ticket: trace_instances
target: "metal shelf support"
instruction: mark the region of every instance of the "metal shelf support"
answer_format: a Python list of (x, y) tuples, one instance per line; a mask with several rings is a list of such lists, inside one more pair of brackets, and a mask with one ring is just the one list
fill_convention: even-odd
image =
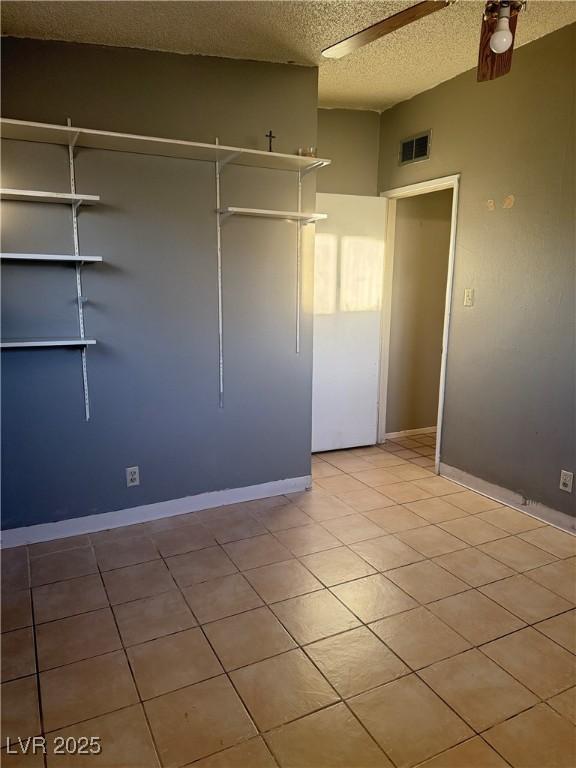
[[(268, 218), (295, 222), (297, 226), (296, 241), (296, 275), (295, 298), (295, 354), (300, 355), (301, 337), (302, 273), (302, 226), (327, 218), (325, 214), (312, 213), (306, 214), (302, 212), (302, 180), (305, 175), (326, 165), (328, 161), (318, 160), (305, 168), (289, 169), (295, 170), (297, 181), (297, 211), (284, 211), (227, 206), (221, 207), (221, 173), (224, 166), (234, 161), (240, 153), (231, 153), (224, 158), (215, 160), (216, 194), (217, 263), (218, 319), (219, 393), (218, 398), (219, 408), (224, 408), (224, 351), (223, 328), (223, 277), (222, 254), (222, 224), (226, 219), (235, 215)], [(219, 147), (219, 141), (216, 137), (215, 146)]]
[[(302, 222), (298, 220), (297, 227), (296, 269), (296, 330), (295, 351), (298, 356), (300, 353), (300, 345), (301, 305), (301, 284), (302, 260), (301, 258)], [(299, 214), (302, 210), (302, 172), (298, 169), (297, 176), (297, 210)]]
[[(218, 375), (218, 405), (221, 410), (224, 406), (224, 360), (223, 337), (223, 285), (222, 262), (222, 250), (221, 227), (222, 219), (226, 214), (221, 213), (221, 193), (220, 180), (222, 167), (237, 155), (231, 153), (225, 161), (216, 160), (215, 165), (216, 197), (217, 250), (217, 302), (218, 324), (218, 364), (219, 368)], [(216, 137), (215, 144), (219, 145), (219, 139)]]
[[(79, 203), (72, 204), (72, 221), (73, 233), (74, 255), (77, 260), (75, 267), (76, 277), (77, 305), (79, 331), (81, 340), (85, 340), (84, 305), (84, 299), (82, 291), (82, 282), (79, 240), (78, 225), (78, 213)], [(90, 404), (88, 383), (87, 362), (87, 348), (85, 345), (81, 347), (81, 360), (85, 415), (85, 420), (90, 421)], [(71, 194), (76, 194), (74, 155), (74, 149), (78, 136), (77, 132), (75, 135), (70, 137), (68, 148)], [(71, 121), (69, 117), (67, 121), (68, 126), (71, 126)]]

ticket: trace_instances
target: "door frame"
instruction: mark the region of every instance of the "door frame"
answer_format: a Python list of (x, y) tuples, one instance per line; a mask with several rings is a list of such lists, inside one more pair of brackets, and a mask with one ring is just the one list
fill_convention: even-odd
[(460, 174), (454, 174), (384, 191), (381, 196), (387, 198), (386, 234), (385, 239), (384, 290), (382, 300), (382, 318), (378, 423), (378, 442), (384, 442), (386, 437), (386, 418), (389, 359), (392, 317), (392, 298), (396, 213), (397, 200), (452, 188), (451, 224), (442, 345), (437, 424), (437, 435), (435, 459), (435, 473), (439, 474), (445, 394), (448, 348), (453, 290), (459, 192)]

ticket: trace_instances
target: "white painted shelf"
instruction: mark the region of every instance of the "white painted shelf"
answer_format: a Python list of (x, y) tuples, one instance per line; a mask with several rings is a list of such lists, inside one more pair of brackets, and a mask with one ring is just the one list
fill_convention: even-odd
[(327, 219), (327, 214), (317, 213), (307, 213), (291, 211), (285, 211), (228, 206), (223, 208), (219, 209), (219, 213), (224, 216), (235, 215), (249, 216), (299, 221), (303, 223), (311, 223), (322, 220)]
[[(307, 224), (328, 218), (325, 214), (301, 213), (302, 180), (305, 175), (329, 165), (331, 161), (327, 159), (280, 153), (223, 145), (217, 142), (207, 143), (80, 128), (76, 126), (41, 123), (4, 118), (0, 120), (1, 139), (16, 140), (62, 145), (68, 148), (71, 182), (71, 190), (75, 192), (74, 179), (74, 148), (86, 148), (210, 162), (215, 164), (216, 187), (218, 282), (219, 406), (223, 408), (223, 372), (224, 368), (223, 343), (223, 314), (221, 223), (228, 215), (258, 216)], [(220, 183), (222, 169), (228, 164), (233, 165), (295, 172), (298, 197), (297, 211), (286, 211), (233, 207), (221, 208)], [(99, 202), (100, 196), (10, 189), (2, 189), (0, 199), (72, 204), (72, 217), (75, 240), (75, 250), (78, 254), (76, 219), (78, 204), (91, 204)], [(79, 347), (82, 351), (82, 370), (86, 421), (90, 418), (86, 357), (88, 345), (96, 344), (95, 339), (14, 340), (1, 342), (1, 349), (45, 347)], [(296, 257), (296, 355), (300, 348), (301, 267), (301, 226), (298, 226)], [(70, 257), (51, 257), (38, 254), (5, 254), (6, 258), (14, 260), (59, 261), (73, 261)], [(78, 310), (80, 328), (84, 328), (79, 265), (77, 271)], [(79, 263), (102, 260), (98, 257), (78, 257), (74, 260)]]
[(72, 204), (80, 204), (91, 205), (100, 201), (100, 196), (96, 195), (76, 194), (44, 191), (11, 189), (3, 188), (0, 191), (0, 198), (4, 200), (23, 201), (49, 203)]
[(12, 340), (7, 340), (0, 342), (0, 347), (3, 349), (30, 348), (53, 347), (84, 347), (96, 344), (96, 339), (85, 339), (77, 338), (75, 339), (34, 339)]
[(101, 263), (104, 259), (99, 256), (80, 256), (61, 254), (42, 254), (20, 253), (0, 253), (0, 260), (5, 261), (16, 261), (25, 262), (29, 261), (36, 262), (50, 262), (73, 263)]
[(214, 162), (219, 161), (232, 164), (282, 170), (300, 171), (307, 172), (329, 165), (331, 161), (326, 159), (272, 152), (222, 145), (89, 129), (72, 126), (66, 126), (7, 119), (0, 120), (2, 138), (67, 145), (71, 142), (75, 146), (107, 150)]

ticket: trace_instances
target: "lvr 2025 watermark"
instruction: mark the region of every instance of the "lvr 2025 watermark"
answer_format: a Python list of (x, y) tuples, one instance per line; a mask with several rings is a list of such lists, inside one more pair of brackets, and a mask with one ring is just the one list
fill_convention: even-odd
[(12, 739), (6, 737), (6, 754), (47, 754), (49, 750), (53, 754), (93, 755), (102, 753), (102, 747), (99, 736), (90, 736), (70, 737), (56, 736), (51, 739), (41, 736)]

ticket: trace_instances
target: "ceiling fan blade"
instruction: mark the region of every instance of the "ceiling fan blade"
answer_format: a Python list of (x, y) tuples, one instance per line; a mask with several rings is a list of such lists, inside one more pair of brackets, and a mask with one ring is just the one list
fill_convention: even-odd
[(512, 15), (509, 21), (509, 25), (510, 31), (513, 37), (513, 41), (509, 50), (502, 54), (495, 54), (490, 47), (490, 38), (496, 27), (497, 19), (493, 18), (483, 19), (482, 21), (477, 72), (477, 81), (481, 82), (495, 79), (506, 74), (510, 71), (512, 64), (512, 58), (517, 20), (517, 15)]
[(385, 19), (321, 51), (324, 57), (338, 59), (354, 51), (359, 48), (426, 16), (447, 7), (454, 0), (425, 0)]

